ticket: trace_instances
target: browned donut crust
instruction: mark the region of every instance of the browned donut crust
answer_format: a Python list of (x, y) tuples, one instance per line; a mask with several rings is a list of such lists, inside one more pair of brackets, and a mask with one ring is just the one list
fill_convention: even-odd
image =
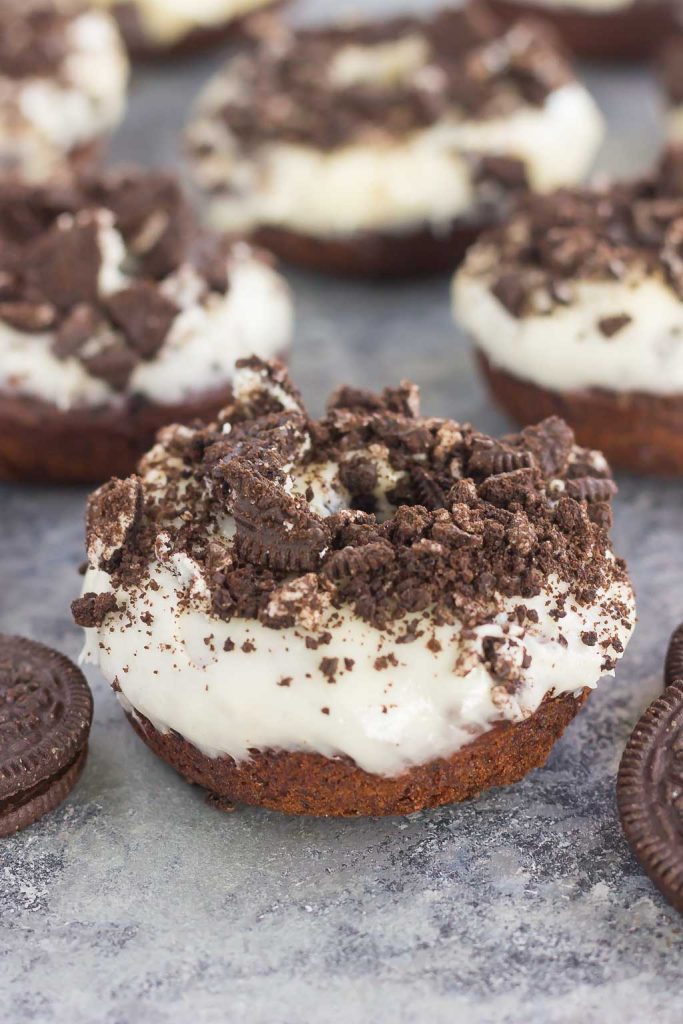
[(612, 464), (631, 471), (672, 476), (683, 475), (683, 396), (659, 396), (636, 392), (619, 393), (600, 389), (589, 389), (565, 392), (557, 392), (516, 377), (492, 365), (483, 353), (477, 351), (477, 360), (493, 395), (502, 408), (519, 424), (528, 424), (551, 415), (562, 416), (573, 428), (579, 444), (601, 450)]
[(682, 26), (676, 19), (674, 2), (637, 0), (622, 10), (593, 12), (564, 8), (549, 8), (539, 3), (518, 3), (513, 0), (490, 0), (489, 5), (499, 17), (511, 23), (522, 17), (542, 18), (556, 29), (564, 44), (576, 54), (583, 57), (613, 60), (628, 60), (651, 56)]
[(327, 238), (312, 236), (277, 227), (261, 227), (253, 233), (251, 240), (257, 245), (268, 249), (282, 260), (320, 271), (345, 276), (365, 276), (375, 278), (397, 278), (451, 271), (462, 261), (468, 248), (491, 223), (457, 220), (437, 235), (426, 224), (405, 232), (360, 232), (349, 237)]
[[(236, 18), (232, 18), (224, 23), (209, 27), (197, 27), (170, 46), (160, 46), (150, 39), (140, 22), (134, 3), (129, 0), (123, 0), (111, 11), (116, 19), (129, 51), (135, 58), (146, 61), (155, 61), (178, 56), (191, 56), (208, 48), (217, 47), (223, 43), (239, 39), (243, 31), (244, 23), (255, 13), (250, 11)], [(272, 0), (267, 6), (268, 11), (284, 4), (287, 0)]]
[(345, 817), (402, 814), (469, 799), (490, 788), (518, 782), (533, 769), (544, 765), (552, 748), (586, 700), (590, 691), (586, 689), (577, 698), (571, 694), (545, 701), (531, 717), (522, 722), (500, 724), (446, 759), (441, 758), (411, 769), (401, 776), (389, 778), (365, 772), (347, 758), (330, 758), (314, 753), (275, 751), (253, 751), (250, 761), (237, 763), (230, 757), (209, 758), (176, 732), (160, 733), (143, 715), (128, 716), (132, 726), (153, 752), (173, 767), (190, 782), (203, 787), (220, 800), (250, 804), (292, 814)]
[(98, 483), (113, 476), (124, 477), (133, 472), (139, 458), (153, 445), (158, 429), (170, 423), (188, 424), (197, 419), (213, 418), (231, 398), (230, 387), (210, 393), (199, 394), (181, 403), (168, 405), (145, 402), (89, 408), (75, 408), (67, 411), (33, 397), (0, 394), (0, 480), (64, 483)]

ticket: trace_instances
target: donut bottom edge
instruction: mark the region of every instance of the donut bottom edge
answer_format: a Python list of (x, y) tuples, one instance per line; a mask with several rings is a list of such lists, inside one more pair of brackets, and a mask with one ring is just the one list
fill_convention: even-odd
[(130, 723), (147, 746), (189, 782), (203, 787), (220, 803), (225, 801), (258, 806), (290, 814), (323, 817), (346, 817), (404, 815), (424, 809), (467, 800), (493, 787), (517, 783), (533, 769), (544, 765), (553, 746), (585, 702), (590, 692), (587, 688), (577, 696), (570, 694), (545, 700), (533, 715), (523, 721), (498, 725), (452, 755), (414, 767), (394, 778), (367, 773), (348, 758), (330, 758), (317, 753), (278, 751), (253, 751), (250, 760), (238, 763), (228, 756), (209, 758), (177, 732), (159, 732), (144, 715), (127, 713)]
[(375, 279), (407, 278), (453, 271), (463, 259), (467, 250), (484, 230), (492, 224), (492, 220), (468, 221), (456, 218), (443, 233), (435, 234), (426, 223), (403, 232), (365, 231), (341, 237), (313, 236), (281, 227), (262, 225), (251, 232), (250, 240), (256, 245), (272, 251), (282, 261), (329, 274), (347, 277), (367, 277)]
[(513, 0), (489, 0), (491, 9), (507, 23), (523, 18), (543, 19), (556, 30), (565, 46), (579, 57), (620, 61), (653, 56), (680, 27), (675, 18), (674, 4), (662, 0), (652, 3), (635, 0), (621, 9), (592, 12), (568, 7), (552, 8), (542, 3), (520, 2)]
[(166, 405), (149, 402), (121, 406), (83, 407), (66, 410), (32, 397), (0, 394), (0, 481), (18, 481), (38, 483), (87, 484), (100, 483), (112, 477), (126, 477), (135, 471), (138, 460), (154, 443), (158, 430), (171, 423), (190, 424), (194, 419), (211, 420), (231, 399), (230, 387), (209, 393), (200, 393), (179, 403)]
[(601, 451), (614, 467), (650, 475), (683, 476), (683, 395), (661, 396), (637, 392), (620, 393), (596, 388), (563, 392), (554, 391), (517, 377), (493, 365), (478, 348), (476, 356), (483, 375), (493, 396), (503, 410), (519, 425), (528, 425), (554, 415), (560, 416), (573, 428), (578, 444)]

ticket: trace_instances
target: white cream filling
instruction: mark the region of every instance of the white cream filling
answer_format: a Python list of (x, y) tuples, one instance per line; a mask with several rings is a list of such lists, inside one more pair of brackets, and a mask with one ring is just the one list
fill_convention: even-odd
[(43, 180), (63, 168), (65, 158), (72, 150), (109, 134), (120, 122), (125, 108), (128, 73), (128, 63), (119, 35), (111, 18), (101, 12), (89, 12), (76, 17), (68, 30), (68, 52), (60, 77), (13, 80), (0, 76), (0, 163), (16, 164), (25, 178), (34, 181)]
[(194, 30), (219, 27), (241, 16), (266, 5), (273, 0), (94, 0), (95, 4), (109, 9), (129, 3), (137, 10), (143, 29), (150, 40), (160, 46), (168, 46), (177, 43)]
[[(206, 299), (196, 303), (187, 279), (197, 281), (191, 268), (184, 268), (165, 283), (165, 288), (172, 299), (180, 302), (184, 288), (189, 305), (177, 315), (166, 340), (153, 360), (140, 363), (132, 374), (127, 390), (161, 404), (176, 403), (196, 393), (216, 391), (232, 380), (236, 360), (256, 354), (267, 359), (283, 353), (290, 341), (293, 317), (291, 299), (284, 281), (275, 271), (255, 258), (246, 246), (238, 246), (233, 251), (229, 266), (230, 286), (227, 294), (210, 293)], [(120, 396), (103, 381), (91, 375), (77, 358), (60, 359), (52, 352), (53, 332), (27, 335), (0, 321), (0, 393), (34, 396), (65, 410), (73, 407), (94, 406), (120, 401)], [(103, 267), (100, 276), (108, 285), (105, 291), (111, 291), (116, 275), (111, 261), (119, 251), (116, 231), (103, 247)]]
[[(530, 600), (501, 599), (496, 619), (464, 637), (459, 625), (427, 627), (423, 636), (410, 644), (397, 644), (392, 636), (369, 625), (347, 610), (318, 629), (330, 628), (332, 641), (317, 650), (307, 649), (305, 628), (269, 629), (255, 621), (241, 619), (226, 623), (211, 617), (198, 567), (186, 556), (173, 556), (150, 567), (158, 588), (131, 603), (123, 592), (116, 594), (123, 610), (108, 616), (101, 628), (88, 630), (83, 660), (98, 665), (108, 682), (118, 681), (123, 704), (144, 714), (161, 732), (173, 728), (209, 756), (228, 754), (238, 760), (248, 759), (250, 748), (313, 751), (328, 756), (348, 755), (365, 771), (389, 777), (438, 757), (447, 757), (500, 721), (520, 721), (533, 714), (547, 694), (558, 695), (595, 687), (602, 674), (603, 641), (615, 635), (624, 646), (630, 634), (619, 613), (599, 607), (610, 600), (627, 602), (633, 623), (633, 598), (627, 586), (616, 584), (589, 609), (567, 602), (567, 616), (556, 621), (549, 613), (566, 586), (551, 577), (547, 591)], [(508, 695), (484, 664), (483, 641), (488, 637), (504, 638), (511, 656), (520, 663), (525, 653), (531, 660), (516, 691)], [(538, 612), (538, 624), (527, 622), (524, 629), (508, 622), (508, 614), (520, 602)], [(110, 590), (110, 577), (90, 568), (83, 589), (100, 593)], [(322, 658), (338, 658), (340, 668), (334, 684), (320, 671)], [(179, 594), (189, 586), (193, 591), (194, 608), (179, 607)], [(581, 640), (581, 632), (596, 631), (599, 643), (590, 647)], [(375, 668), (377, 657), (389, 657), (386, 669)], [(235, 647), (227, 653), (223, 648), (229, 639)], [(353, 668), (345, 667), (344, 658), (353, 659)]]
[[(453, 288), (454, 314), (459, 323), (493, 364), (517, 377), (557, 391), (596, 387), (621, 392), (637, 391), (664, 395), (683, 394), (683, 303), (663, 280), (653, 276), (617, 282), (580, 280), (571, 284), (572, 300), (568, 306), (555, 306), (549, 314), (514, 317), (490, 292), (490, 278), (470, 273), (466, 263), (455, 278)], [(606, 337), (597, 324), (600, 320), (624, 314), (631, 317), (631, 322), (611, 337)]]
[[(483, 121), (448, 119), (398, 142), (367, 141), (324, 152), (307, 145), (275, 144), (262, 148), (255, 157), (244, 155), (228, 130), (211, 116), (211, 110), (222, 96), (220, 79), (209, 87), (204, 105), (189, 134), (193, 145), (208, 141), (214, 152), (195, 161), (195, 172), (199, 185), (210, 194), (207, 216), (219, 230), (246, 231), (261, 223), (317, 235), (345, 235), (372, 229), (400, 230), (427, 223), (436, 231), (445, 230), (452, 219), (470, 214), (477, 203), (471, 165), (466, 156), (467, 152), (518, 157), (524, 162), (532, 188), (541, 192), (580, 181), (591, 166), (603, 134), (602, 119), (592, 98), (580, 83), (571, 83), (551, 93), (542, 108), (525, 107), (504, 118)], [(234, 191), (220, 193), (225, 186)]]

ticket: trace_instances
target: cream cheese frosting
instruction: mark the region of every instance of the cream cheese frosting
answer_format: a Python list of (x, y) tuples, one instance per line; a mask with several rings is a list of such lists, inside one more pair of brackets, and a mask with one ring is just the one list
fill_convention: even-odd
[[(657, 395), (683, 394), (683, 301), (659, 275), (631, 281), (599, 282), (578, 279), (572, 284), (572, 303), (542, 314), (514, 317), (491, 292), (491, 281), (470, 273), (466, 265), (455, 277), (452, 294), (454, 317), (493, 365), (515, 376), (556, 391), (563, 391), (595, 387), (620, 392), (634, 391)], [(616, 338), (607, 335), (600, 329), (599, 322), (623, 316), (629, 319)]]
[(0, 166), (30, 181), (41, 181), (68, 169), (68, 157), (75, 151), (109, 135), (122, 119), (125, 107), (128, 75), (128, 63), (119, 34), (112, 19), (104, 13), (96, 11), (73, 13), (65, 26), (65, 52), (58, 73), (33, 73), (23, 77), (12, 77), (0, 69)]
[[(290, 292), (265, 255), (240, 242), (230, 242), (202, 231), (174, 178), (150, 172), (125, 171), (85, 180), (69, 189), (34, 188), (12, 184), (0, 189), (0, 208), (6, 209), (0, 242), (14, 257), (7, 265), (0, 302), (0, 395), (36, 398), (64, 410), (121, 405), (139, 397), (160, 405), (182, 404), (183, 400), (226, 392), (237, 360), (254, 354), (268, 359), (285, 353), (290, 343), (293, 316)], [(33, 225), (34, 233), (22, 234), (23, 225)]]
[[(452, 32), (460, 41), (445, 58), (429, 33), (438, 36), (439, 29), (418, 19), (360, 28), (358, 40), (340, 30), (291, 37), (275, 31), (253, 55), (236, 58), (211, 81), (200, 98), (187, 135), (194, 176), (207, 201), (208, 220), (221, 229), (245, 231), (265, 225), (323, 237), (338, 237), (365, 231), (405, 231), (427, 223), (435, 233), (446, 232), (454, 220), (480, 217), (491, 196), (482, 185), (481, 158), (504, 158), (518, 162), (520, 176), (535, 190), (544, 191), (581, 180), (590, 168), (603, 135), (602, 118), (588, 91), (573, 77), (557, 52), (524, 24), (503, 33), (494, 23), (481, 25), (469, 9), (463, 14), (450, 11), (449, 19), (465, 18), (464, 27), (445, 23), (443, 47)], [(312, 53), (301, 58), (305, 66), (318, 62), (319, 81), (309, 86), (321, 97), (329, 97), (331, 128), (315, 118), (322, 99), (315, 101), (310, 125), (299, 108), (306, 105), (302, 84), (288, 81), (289, 52), (303, 43)], [(537, 90), (525, 97), (516, 94), (516, 62), (529, 61), (528, 75), (538, 75)], [(459, 73), (473, 77), (471, 92), (446, 99)], [(249, 122), (244, 121), (252, 90), (259, 108)], [(264, 86), (250, 85), (250, 68), (264, 75)], [(286, 112), (297, 113), (297, 129), (287, 124)], [(265, 73), (270, 60), (274, 69), (272, 82)], [(494, 181), (493, 193), (505, 188)]]
[[(467, 218), (478, 204), (476, 174), (470, 153), (518, 158), (523, 164), (532, 187), (540, 192), (581, 180), (589, 170), (603, 135), (602, 119), (586, 88), (574, 82), (552, 92), (541, 108), (526, 107), (504, 118), (485, 121), (446, 119), (399, 142), (348, 145), (329, 152), (294, 144), (268, 144), (256, 156), (240, 154), (227, 126), (215, 122), (208, 108), (202, 109), (190, 132), (190, 146), (200, 149), (207, 142), (213, 153), (194, 162), (197, 184), (208, 196), (208, 221), (222, 231), (247, 231), (263, 223), (316, 235), (342, 235), (375, 229), (402, 230), (427, 222), (438, 233), (459, 217)], [(234, 194), (221, 188), (227, 181), (235, 184)], [(568, 151), (563, 144), (570, 134), (574, 143)]]
[[(348, 429), (352, 417), (367, 424), (385, 415), (391, 438), (410, 423), (432, 434), (429, 459), (443, 460), (454, 480), (460, 477), (462, 433), (456, 424), (387, 412), (399, 406), (393, 392), (373, 413), (370, 399), (342, 396), (328, 425), (301, 431), (295, 395), (272, 371), (251, 361), (237, 376), (233, 415), (200, 440), (190, 428), (167, 428), (140, 467), (140, 478), (103, 489), (90, 505), (88, 567), (77, 618), (87, 628), (83, 660), (98, 666), (129, 713), (145, 715), (159, 731), (175, 730), (209, 757), (228, 755), (240, 763), (254, 750), (309, 751), (330, 757), (347, 756), (367, 772), (388, 777), (452, 753), (499, 723), (523, 721), (535, 712), (544, 699), (594, 688), (602, 675), (611, 672), (628, 641), (635, 617), (632, 590), (599, 529), (587, 525), (586, 506), (578, 503), (572, 516), (585, 517), (586, 565), (602, 564), (601, 580), (588, 599), (580, 591), (587, 583), (553, 571), (526, 597), (493, 589), (474, 622), (463, 613), (444, 616), (434, 605), (392, 617), (389, 622), (368, 621), (357, 607), (319, 586), (324, 576), (283, 572), (258, 613), (220, 616), (209, 564), (219, 548), (223, 561), (244, 528), (243, 514), (229, 499), (224, 511), (210, 518), (207, 539), (194, 541), (210, 558), (177, 545), (184, 521), (198, 524), (207, 506), (221, 507), (219, 476), (187, 472), (182, 451), (231, 452), (239, 459), (251, 448), (243, 414), (256, 415), (261, 401), (267, 429), (288, 430), (288, 461), (283, 464), (285, 503), (296, 494), (298, 516), (305, 504), (316, 523), (336, 515), (350, 530), (375, 529), (367, 516), (349, 510), (360, 472), (367, 481), (364, 502), (379, 496), (374, 513), (392, 531), (397, 489), (422, 477), (425, 456), (416, 453), (400, 468), (394, 439), (359, 450), (349, 434), (350, 448), (323, 459), (316, 450), (327, 429)], [(562, 474), (544, 483), (545, 502), (575, 504), (566, 495), (584, 492), (580, 473), (606, 474), (601, 456), (572, 447), (567, 427), (549, 424), (527, 440), (550, 471)], [(469, 464), (475, 476), (492, 455), (495, 465), (530, 465), (535, 457), (514, 446), (475, 439)], [(121, 561), (126, 544), (142, 543), (141, 502), (157, 509), (144, 568), (129, 579)], [(405, 522), (432, 520), (448, 532), (448, 510), (404, 512)], [(295, 553), (299, 526), (283, 512), (280, 527)], [(518, 528), (512, 543), (529, 552), (522, 521), (492, 511)], [(456, 494), (475, 498), (474, 482), (460, 479)], [(365, 563), (377, 554), (377, 544), (354, 549)], [(439, 549), (424, 537), (413, 552)], [(558, 438), (544, 456), (545, 431)], [(345, 475), (343, 464), (355, 464), (356, 477)], [(89, 619), (94, 602), (107, 611)], [(319, 559), (332, 557), (323, 545)]]
[(522, 201), (508, 224), (483, 236), (470, 251), (454, 279), (452, 293), (454, 316), (494, 367), (545, 388), (560, 392), (594, 388), (617, 392), (667, 396), (683, 394), (683, 264), (678, 253), (683, 225), (681, 186), (683, 179), (683, 151), (670, 150), (651, 177), (584, 190), (567, 190)]
[[(0, 321), (0, 393), (28, 395), (50, 403), (63, 410), (121, 402), (126, 394), (140, 395), (159, 404), (177, 404), (190, 396), (220, 389), (231, 382), (236, 361), (253, 354), (269, 359), (282, 354), (290, 344), (293, 317), (292, 303), (284, 280), (245, 245), (238, 245), (227, 266), (231, 284), (227, 294), (212, 293), (200, 301), (191, 300), (177, 315), (165, 341), (153, 360), (140, 363), (132, 372), (124, 396), (105, 381), (91, 374), (78, 358), (59, 359), (54, 353), (54, 333), (45, 332), (29, 336)], [(172, 294), (177, 294), (176, 284), (182, 276), (196, 280), (195, 272), (187, 266), (166, 279), (165, 285)]]

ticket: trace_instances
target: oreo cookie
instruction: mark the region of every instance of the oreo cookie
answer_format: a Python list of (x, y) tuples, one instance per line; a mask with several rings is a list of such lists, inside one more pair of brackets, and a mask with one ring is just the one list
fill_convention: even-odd
[(628, 742), (620, 765), (617, 782), (617, 802), (622, 825), (631, 848), (647, 874), (673, 908), (683, 914), (683, 679), (676, 679), (647, 709), (636, 726)]
[(683, 622), (674, 631), (670, 640), (665, 661), (664, 676), (664, 684), (666, 688), (677, 681), (683, 681)]
[(81, 671), (66, 657), (44, 645), (16, 636), (0, 636), (0, 837), (8, 836), (28, 826), (56, 807), (64, 800), (80, 777), (86, 760), (93, 708), (91, 692)]

